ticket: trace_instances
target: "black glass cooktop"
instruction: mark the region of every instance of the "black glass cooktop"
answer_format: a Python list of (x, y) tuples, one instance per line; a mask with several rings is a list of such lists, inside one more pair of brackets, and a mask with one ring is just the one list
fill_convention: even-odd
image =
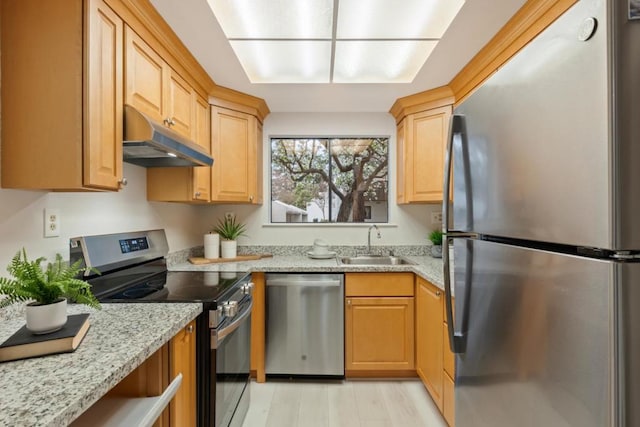
[(100, 302), (163, 302), (215, 302), (228, 290), (251, 273), (244, 272), (166, 271), (163, 263), (157, 263), (139, 266), (92, 279), (88, 281), (92, 286), (92, 290)]

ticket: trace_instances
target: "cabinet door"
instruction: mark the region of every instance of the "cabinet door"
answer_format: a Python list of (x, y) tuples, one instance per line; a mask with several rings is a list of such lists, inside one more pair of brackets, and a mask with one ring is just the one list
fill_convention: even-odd
[[(207, 153), (211, 153), (210, 111), (210, 107), (207, 101), (201, 97), (197, 96), (195, 100), (195, 108), (193, 132), (193, 138), (197, 144), (201, 146)], [(193, 167), (193, 179), (194, 199), (202, 201), (210, 201), (211, 175), (212, 167)]]
[(195, 93), (189, 84), (173, 70), (168, 69), (167, 78), (167, 110), (165, 115), (169, 122), (171, 129), (177, 132), (186, 138), (192, 139), (192, 127), (195, 120), (194, 116), (195, 110)]
[(406, 202), (441, 202), (443, 194), (443, 181), (444, 161), (451, 111), (451, 107), (444, 107), (409, 115), (406, 119), (405, 138), (405, 163), (406, 183), (404, 196)]
[(455, 411), (455, 404), (454, 385), (454, 381), (448, 376), (450, 375), (444, 374), (443, 393), (443, 415), (446, 421), (450, 427), (454, 427)]
[(405, 134), (405, 125), (406, 121), (404, 118), (397, 127), (397, 136), (396, 140), (397, 148), (397, 166), (396, 170), (397, 172), (397, 203), (401, 204), (407, 202), (405, 201), (406, 171), (406, 156), (405, 149), (406, 151)]
[(125, 102), (135, 107), (153, 119), (162, 123), (165, 118), (165, 103), (169, 96), (165, 92), (165, 75), (167, 71), (167, 66), (160, 56), (147, 45), (128, 25), (125, 29), (125, 48), (126, 52), (125, 63)]
[(83, 156), (84, 168), (84, 186), (117, 190), (122, 177), (122, 138), (123, 104), (122, 100), (123, 86), (122, 75), (123, 53), (123, 21), (101, 0), (92, 0), (88, 3), (85, 53), (87, 60), (87, 70), (85, 74), (85, 130)]
[(195, 426), (196, 422), (196, 351), (195, 328), (195, 319), (171, 339), (169, 347), (169, 364), (170, 378), (173, 379), (177, 374), (182, 373), (183, 378), (182, 383), (175, 396), (170, 403), (170, 426), (184, 426), (186, 427)]
[(443, 398), (443, 321), (443, 301), (442, 292), (434, 286), (421, 278), (417, 278), (416, 313), (417, 318), (416, 325), (416, 370), (437, 406), (442, 412)]
[(249, 202), (251, 187), (250, 180), (255, 178), (255, 165), (251, 165), (250, 160), (254, 158), (250, 145), (251, 141), (255, 141), (255, 118), (249, 114), (212, 106), (211, 126), (212, 138), (212, 154), (215, 163), (212, 169), (212, 201)]
[(263, 128), (261, 123), (254, 117), (253, 119), (256, 123), (256, 133), (255, 156), (255, 160), (253, 160), (255, 167), (256, 174), (255, 183), (250, 195), (250, 202), (254, 204), (262, 204), (263, 200), (263, 154), (264, 150), (263, 133)]
[(346, 371), (359, 370), (376, 371), (409, 370), (414, 369), (414, 299), (410, 297), (356, 298), (346, 298), (345, 330), (346, 348)]

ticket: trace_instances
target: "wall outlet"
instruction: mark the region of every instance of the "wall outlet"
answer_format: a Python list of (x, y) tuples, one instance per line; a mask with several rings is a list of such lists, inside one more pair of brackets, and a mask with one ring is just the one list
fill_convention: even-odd
[(442, 213), (440, 212), (432, 212), (431, 215), (431, 223), (432, 225), (441, 224), (442, 222)]
[(44, 238), (52, 237), (56, 237), (60, 236), (60, 213), (58, 209), (52, 209), (44, 208)]

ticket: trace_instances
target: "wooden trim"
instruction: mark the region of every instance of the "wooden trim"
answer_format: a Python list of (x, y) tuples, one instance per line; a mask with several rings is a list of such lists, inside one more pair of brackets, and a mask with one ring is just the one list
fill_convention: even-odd
[(415, 370), (395, 370), (391, 371), (373, 370), (346, 370), (344, 375), (348, 378), (413, 378), (419, 377), (418, 376)]
[(251, 323), (251, 371), (254, 372), (258, 383), (263, 383), (266, 381), (265, 366), (265, 275), (263, 272), (252, 273), (252, 282), (254, 283), (253, 294), (253, 304)]
[(449, 85), (455, 96), (456, 105), (460, 104), (467, 97), (499, 68), (574, 4), (578, 0), (528, 0), (525, 4), (489, 42), (452, 80)]
[(238, 111), (250, 114), (258, 118), (259, 122), (262, 123), (270, 111), (266, 103), (263, 99), (259, 98), (224, 87), (216, 85), (210, 93), (209, 102), (210, 104)]
[(406, 115), (426, 110), (452, 105), (455, 101), (454, 94), (448, 85), (436, 88), (397, 99), (389, 111), (395, 118), (398, 125)]

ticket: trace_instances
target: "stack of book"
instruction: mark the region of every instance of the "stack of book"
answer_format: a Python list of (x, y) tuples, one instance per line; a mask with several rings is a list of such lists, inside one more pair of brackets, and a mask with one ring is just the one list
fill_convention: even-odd
[(86, 334), (90, 326), (88, 313), (70, 315), (66, 324), (59, 330), (52, 333), (37, 335), (28, 330), (25, 325), (0, 345), (0, 362), (4, 362), (59, 353), (72, 352), (79, 346)]

